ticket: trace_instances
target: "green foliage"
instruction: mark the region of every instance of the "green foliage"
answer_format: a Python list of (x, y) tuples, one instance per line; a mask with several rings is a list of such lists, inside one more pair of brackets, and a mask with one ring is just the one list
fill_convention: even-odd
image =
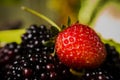
[(102, 41), (105, 43), (115, 47), (118, 52), (120, 53), (120, 43), (113, 41), (115, 40), (109, 39), (102, 38)]
[(71, 20), (69, 16), (68, 17), (67, 27), (68, 26), (72, 25), (71, 24)]
[(99, 12), (100, 14), (101, 9), (103, 9), (106, 4), (109, 3), (109, 0), (97, 0), (93, 2), (90, 1), (92, 0), (86, 0), (81, 3), (81, 7), (79, 11), (78, 18), (80, 22), (81, 23), (86, 24), (92, 26), (92, 25), (98, 14)]
[(10, 30), (0, 31), (0, 42), (6, 42), (4, 43), (15, 42), (20, 43), (21, 41), (21, 35), (26, 31), (24, 29), (21, 29), (17, 30)]

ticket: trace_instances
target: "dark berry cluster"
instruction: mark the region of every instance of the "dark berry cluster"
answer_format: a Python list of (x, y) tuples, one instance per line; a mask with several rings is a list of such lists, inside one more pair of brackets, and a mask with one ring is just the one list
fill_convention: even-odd
[(107, 53), (107, 57), (104, 63), (104, 65), (110, 67), (110, 66), (113, 67), (113, 66), (120, 67), (120, 56), (118, 52), (116, 50), (114, 46), (110, 46), (109, 44), (105, 44), (108, 55)]
[(119, 78), (120, 74), (120, 55), (116, 50), (114, 46), (110, 46), (109, 44), (105, 44), (108, 55), (107, 53), (107, 57), (105, 61), (102, 66), (102, 68), (106, 69), (110, 74), (111, 72), (111, 75), (113, 75), (115, 79), (116, 80), (120, 80), (120, 76)]
[(10, 64), (7, 68), (5, 79), (8, 80), (61, 80), (66, 79), (70, 80), (71, 79), (70, 75), (71, 77), (71, 73), (69, 72), (69, 68), (68, 68), (60, 62), (59, 61), (57, 58), (50, 55), (40, 54), (27, 54), (26, 56), (22, 56), (15, 60), (11, 66)]
[(108, 73), (110, 72), (106, 72), (108, 71), (101, 69), (103, 68), (98, 68), (96, 69), (90, 70), (86, 70), (85, 75), (82, 76), (81, 80), (115, 80), (113, 76), (110, 74)]
[(21, 49), (20, 45), (19, 45), (15, 42), (11, 42), (13, 43), (8, 43), (3, 47), (0, 48), (0, 79), (3, 80), (4, 80), (6, 68), (4, 67), (7, 66), (9, 64), (11, 64), (14, 60), (14, 59), (18, 54), (18, 52), (19, 54), (21, 50), (19, 49)]
[(36, 53), (36, 52), (40, 53), (44, 53), (45, 54), (53, 52), (54, 48), (54, 44), (52, 43), (51, 42), (51, 46), (46, 46), (47, 41), (48, 41), (53, 37), (51, 31), (50, 33), (50, 29), (47, 29), (45, 25), (35, 26), (37, 25), (32, 25), (27, 29), (26, 34), (25, 32), (22, 36), (22, 43), (21, 44), (22, 48), (24, 48), (27, 52), (32, 53)]
[[(19, 44), (15, 43), (15, 42), (7, 44), (4, 47), (0, 48), (0, 64), (2, 65), (0, 69), (0, 79), (5, 80), (68, 80), (73, 80), (73, 76), (70, 72), (68, 67), (61, 63), (57, 57), (58, 56), (53, 56), (50, 54), (54, 52), (54, 44), (50, 43), (49, 42), (53, 36), (50, 31), (50, 30), (45, 27), (47, 26), (41, 25), (39, 27), (35, 25), (31, 25), (27, 30), (22, 36), (22, 42)], [(46, 42), (50, 44), (48, 46), (46, 43)], [(5, 63), (4, 64), (4, 65), (1, 64)]]
[(0, 65), (2, 65), (6, 63), (7, 63), (13, 59), (11, 58), (14, 58), (16, 56), (19, 51), (20, 47), (21, 46), (16, 44), (18, 43), (15, 42), (10, 43), (6, 44), (3, 48), (0, 49)]

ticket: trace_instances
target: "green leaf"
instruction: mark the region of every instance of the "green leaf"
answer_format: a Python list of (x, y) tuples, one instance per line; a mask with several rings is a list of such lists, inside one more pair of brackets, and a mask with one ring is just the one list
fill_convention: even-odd
[(115, 48), (119, 53), (120, 55), (120, 43), (113, 41), (115, 40), (110, 39), (106, 39), (102, 38), (102, 41), (105, 43), (115, 47)]
[(25, 31), (25, 29), (20, 29), (18, 30), (10, 30), (0, 31), (0, 42), (6, 42), (4, 43), (15, 42), (20, 43), (21, 41), (21, 37), (22, 35)]
[(93, 26), (92, 27), (93, 24), (93, 23), (95, 20), (99, 12), (100, 14), (101, 11), (105, 6), (106, 5), (108, 4), (110, 0), (95, 0), (94, 3), (90, 0), (84, 0), (81, 4), (80, 2), (81, 6), (81, 7), (79, 11), (78, 18), (80, 22), (81, 23), (86, 24), (91, 26), (92, 28)]
[(70, 26), (71, 24), (71, 20), (69, 16), (68, 17), (67, 26)]
[(54, 45), (54, 41), (52, 40), (50, 40), (45, 42), (42, 44), (48, 47), (50, 47)]

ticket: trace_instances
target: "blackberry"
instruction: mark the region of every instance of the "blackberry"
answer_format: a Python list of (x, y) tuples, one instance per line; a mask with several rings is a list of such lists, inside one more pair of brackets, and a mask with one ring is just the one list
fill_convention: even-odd
[(44, 42), (48, 41), (53, 37), (49, 29), (47, 29), (45, 25), (40, 25), (39, 27), (35, 25), (32, 25), (27, 29), (26, 34), (25, 32), (22, 36), (22, 41), (21, 45), (26, 49), (24, 50), (27, 50), (31, 53), (36, 53), (34, 52), (41, 53), (45, 53), (43, 54), (52, 53), (54, 49), (54, 43), (52, 46), (48, 46), (44, 45)]
[(47, 29), (45, 25), (35, 26), (37, 25), (32, 25), (27, 29), (26, 34), (25, 32), (22, 36), (22, 40), (23, 42), (27, 42), (27, 43), (32, 41), (30, 40), (39, 40), (40, 44), (41, 43), (50, 39), (52, 36), (49, 29)]
[(109, 44), (105, 44), (105, 45), (107, 52), (107, 57), (105, 61), (101, 66), (104, 70), (105, 69), (114, 76), (115, 80), (120, 80), (120, 58), (119, 54), (116, 50), (114, 46), (110, 46)]
[(85, 74), (82, 76), (80, 80), (115, 80), (113, 76), (111, 74), (110, 75), (108, 71), (107, 73), (107, 71), (100, 68), (96, 68), (98, 69), (90, 70), (86, 70)]
[(15, 42), (11, 42), (13, 43), (9, 43), (5, 45), (5, 46), (0, 49), (0, 65), (6, 64), (7, 63), (11, 61), (12, 59), (13, 58), (17, 55), (20, 50), (20, 45), (19, 45)]
[(6, 67), (5, 71), (6, 73), (5, 79), (10, 80), (64, 80), (66, 79), (73, 80), (72, 78), (72, 74), (69, 72), (69, 68), (62, 64), (57, 58), (58, 57), (54, 57), (50, 55), (40, 54), (28, 54), (23, 56), (22, 56), (16, 59), (13, 63), (14, 64), (12, 64), (7, 67)]
[(110, 46), (109, 44), (105, 44), (105, 45), (107, 52), (107, 57), (105, 61), (105, 65), (108, 66), (118, 66), (118, 64), (120, 68), (120, 58), (119, 54), (116, 50), (114, 46)]

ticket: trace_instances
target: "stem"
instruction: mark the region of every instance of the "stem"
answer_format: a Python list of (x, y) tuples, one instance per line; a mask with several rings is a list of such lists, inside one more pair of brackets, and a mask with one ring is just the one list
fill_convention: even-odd
[(74, 70), (73, 70), (71, 67), (70, 72), (75, 75), (80, 77), (84, 74), (84, 70), (81, 71), (83, 72), (78, 72)]
[(40, 18), (44, 19), (45, 20), (49, 23), (55, 27), (60, 31), (61, 31), (61, 28), (54, 22), (45, 16), (37, 12), (36, 11), (26, 7), (22, 6), (21, 9), (31, 13), (39, 17)]
[(54, 48), (54, 52), (52, 53), (50, 54), (53, 56), (55, 56), (56, 53), (55, 52), (56, 52)]

